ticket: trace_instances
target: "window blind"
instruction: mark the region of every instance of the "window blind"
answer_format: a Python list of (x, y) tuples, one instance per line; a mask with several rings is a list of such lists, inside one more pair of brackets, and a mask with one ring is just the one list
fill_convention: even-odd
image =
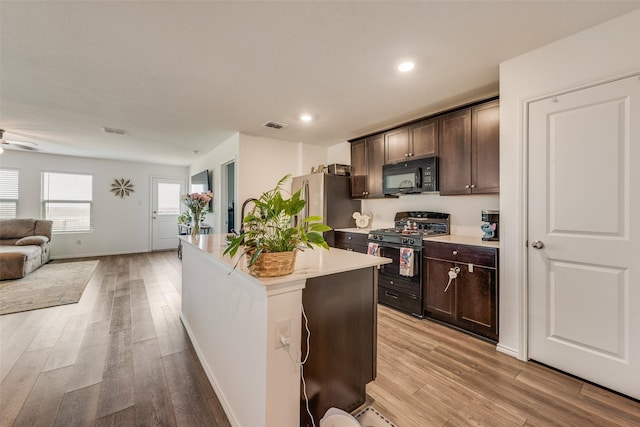
[(43, 217), (53, 221), (53, 232), (91, 231), (92, 197), (92, 175), (62, 173), (42, 172), (42, 193)]
[(0, 218), (7, 219), (16, 218), (19, 199), (19, 171), (11, 169), (0, 169)]

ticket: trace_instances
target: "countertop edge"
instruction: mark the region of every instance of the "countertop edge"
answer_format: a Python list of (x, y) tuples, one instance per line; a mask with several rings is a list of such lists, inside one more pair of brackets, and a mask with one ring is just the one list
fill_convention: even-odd
[[(391, 259), (358, 253), (335, 248), (327, 250), (320, 248), (301, 250), (297, 255), (295, 271), (289, 275), (274, 277), (255, 277), (250, 274), (243, 259), (238, 263), (235, 271), (245, 275), (266, 287), (291, 283), (311, 278), (336, 274), (366, 268), (375, 267), (392, 262)], [(232, 269), (240, 255), (236, 254), (233, 259), (222, 254), (226, 245), (223, 240), (225, 235), (215, 234), (194, 236), (179, 236), (181, 241), (208, 255), (217, 262), (227, 265)], [(334, 254), (339, 251), (338, 256)]]

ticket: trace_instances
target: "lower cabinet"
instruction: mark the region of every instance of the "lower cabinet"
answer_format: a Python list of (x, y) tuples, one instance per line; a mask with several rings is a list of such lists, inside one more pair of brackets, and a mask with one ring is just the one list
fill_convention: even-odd
[(364, 233), (335, 231), (335, 247), (337, 248), (366, 254), (368, 246), (368, 234)]
[[(423, 308), (426, 316), (444, 322), (494, 341), (498, 341), (498, 249), (448, 243), (426, 241), (424, 247), (424, 266), (423, 275), (424, 291)], [(455, 272), (457, 277), (450, 279), (450, 272)]]

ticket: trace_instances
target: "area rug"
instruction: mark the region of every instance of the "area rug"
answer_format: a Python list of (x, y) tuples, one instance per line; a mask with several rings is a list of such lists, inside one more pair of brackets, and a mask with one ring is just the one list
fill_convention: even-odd
[(98, 260), (86, 261), (51, 263), (45, 265), (21, 279), (0, 281), (0, 315), (74, 303), (78, 302), (99, 261)]

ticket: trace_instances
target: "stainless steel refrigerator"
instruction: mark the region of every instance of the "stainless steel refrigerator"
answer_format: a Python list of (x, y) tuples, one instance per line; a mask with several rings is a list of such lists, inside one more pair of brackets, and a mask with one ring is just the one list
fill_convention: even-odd
[[(316, 173), (292, 178), (292, 194), (299, 190), (303, 199), (307, 202), (300, 216), (304, 218), (311, 216), (321, 216), (324, 223), (333, 228), (350, 228), (355, 226), (355, 222), (352, 216), (353, 212), (361, 212), (361, 200), (351, 199), (350, 184), (349, 177), (320, 173)], [(335, 245), (334, 232), (326, 232), (324, 238), (331, 247)], [(298, 222), (302, 218), (297, 218)]]

